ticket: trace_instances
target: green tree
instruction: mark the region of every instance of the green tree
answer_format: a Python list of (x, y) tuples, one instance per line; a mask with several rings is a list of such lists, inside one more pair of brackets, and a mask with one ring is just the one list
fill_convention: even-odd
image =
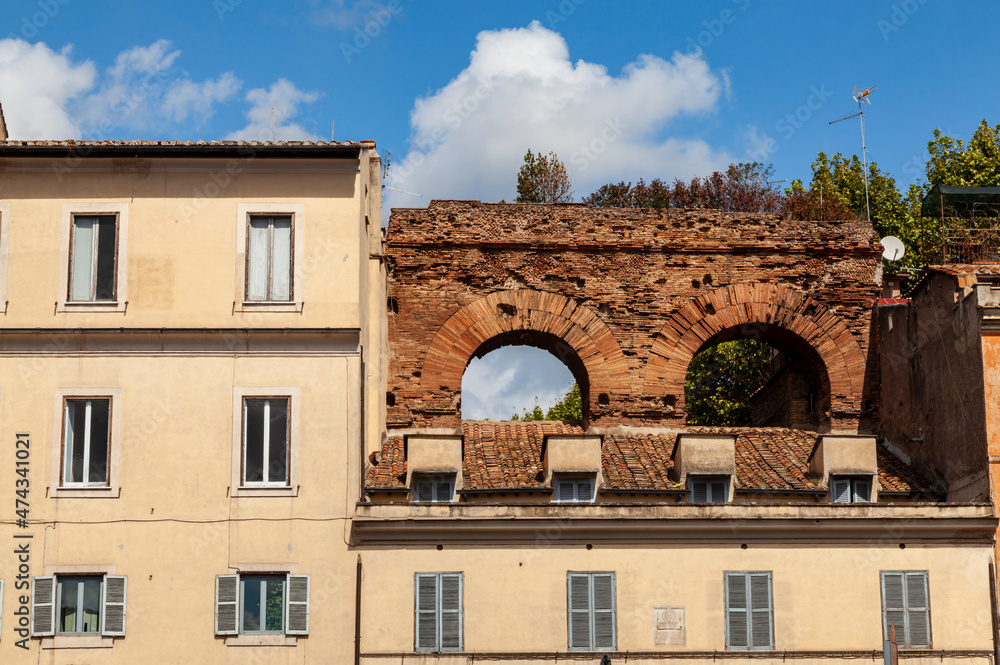
[(550, 408), (544, 413), (537, 402), (531, 410), (524, 409), (521, 415), (515, 413), (511, 416), (511, 420), (518, 421), (544, 421), (582, 420), (582, 398), (579, 384), (574, 383), (572, 387)]
[(572, 182), (564, 165), (553, 151), (547, 156), (534, 153), (529, 149), (524, 158), (524, 162), (518, 174), (516, 203), (554, 203), (569, 202), (573, 201)]
[(697, 353), (689, 365), (685, 382), (685, 397), (688, 425), (734, 426), (748, 426), (752, 424), (749, 397), (766, 382), (770, 375), (769, 371), (772, 354), (771, 346), (754, 340), (744, 339), (720, 344)]
[(933, 134), (934, 138), (928, 143), (929, 158), (926, 167), (926, 176), (930, 187), (937, 184), (972, 187), (991, 187), (1000, 186), (1000, 124), (992, 128), (984, 119), (974, 132), (967, 145), (960, 139), (953, 139), (944, 135), (936, 128)]

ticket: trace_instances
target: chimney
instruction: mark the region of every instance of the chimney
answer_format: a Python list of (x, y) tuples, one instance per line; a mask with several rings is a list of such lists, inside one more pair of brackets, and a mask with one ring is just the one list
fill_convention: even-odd
[(8, 137), (7, 129), (3, 114), (2, 105), (0, 103), (0, 141), (6, 141)]

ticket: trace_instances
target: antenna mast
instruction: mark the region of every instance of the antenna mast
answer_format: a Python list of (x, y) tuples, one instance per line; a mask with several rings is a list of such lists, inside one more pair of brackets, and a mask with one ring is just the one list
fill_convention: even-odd
[(858, 102), (859, 112), (828, 123), (833, 124), (855, 117), (860, 117), (860, 122), (862, 145), (863, 177), (865, 188), (866, 212), (868, 221), (870, 221), (869, 176), (867, 164), (867, 154), (865, 138), (863, 103), (871, 104), (869, 96), (872, 92), (876, 91), (877, 85), (874, 85), (859, 92), (856, 86), (852, 94), (854, 100)]

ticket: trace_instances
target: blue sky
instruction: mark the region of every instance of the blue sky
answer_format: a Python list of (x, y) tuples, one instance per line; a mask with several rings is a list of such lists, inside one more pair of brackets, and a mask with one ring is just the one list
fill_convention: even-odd
[[(776, 179), (808, 178), (817, 152), (855, 154), (861, 149), (857, 119), (829, 126), (828, 122), (857, 111), (851, 89), (878, 84), (866, 113), (868, 155), (904, 187), (922, 175), (927, 143), (936, 127), (954, 137), (967, 138), (982, 119), (997, 125), (1000, 2), (913, 0), (850, 2), (723, 0), (696, 2), (601, 2), (594, 0), (467, 2), (400, 0), (178, 0), (168, 3), (142, 1), (6, 0), (0, 31), (0, 96), (12, 138), (179, 139), (272, 138), (272, 111), (277, 139), (329, 139), (333, 121), (337, 140), (375, 139), (381, 154), (392, 153), (391, 185), (419, 196), (389, 191), (385, 206), (423, 207), (431, 198), (513, 199), (517, 169), (526, 150), (556, 151), (569, 168), (578, 199), (610, 181), (701, 176), (734, 161), (773, 162)], [(553, 374), (547, 385), (515, 376), (479, 396), (492, 418), (509, 415), (508, 400), (551, 402), (569, 376)], [(504, 364), (537, 364), (522, 354)]]

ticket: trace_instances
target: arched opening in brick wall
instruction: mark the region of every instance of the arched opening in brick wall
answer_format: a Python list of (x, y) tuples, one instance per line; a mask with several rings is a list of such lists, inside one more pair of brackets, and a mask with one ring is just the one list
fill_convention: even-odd
[[(575, 350), (560, 338), (550, 333), (528, 330), (517, 330), (502, 334), (488, 340), (474, 351), (463, 375), (461, 413), (463, 420), (479, 420), (483, 419), (504, 420), (531, 410), (537, 403), (543, 413), (575, 382), (580, 386), (585, 420), (589, 393), (589, 381), (586, 368)], [(476, 390), (481, 391), (478, 396), (470, 393)]]
[[(692, 358), (686, 374), (684, 406), (687, 414), (686, 425), (777, 427), (785, 427), (823, 432), (831, 430), (831, 394), (829, 377), (823, 359), (804, 339), (786, 329), (776, 325), (753, 322), (731, 327), (720, 331), (705, 341)], [(710, 388), (719, 385), (721, 398), (733, 397), (733, 403), (746, 401), (738, 413), (722, 409), (706, 408), (705, 401), (699, 400), (699, 388)], [(735, 345), (739, 340), (748, 340), (753, 344)], [(735, 356), (739, 359), (737, 363), (726, 362)], [(762, 367), (753, 366), (763, 360)]]

